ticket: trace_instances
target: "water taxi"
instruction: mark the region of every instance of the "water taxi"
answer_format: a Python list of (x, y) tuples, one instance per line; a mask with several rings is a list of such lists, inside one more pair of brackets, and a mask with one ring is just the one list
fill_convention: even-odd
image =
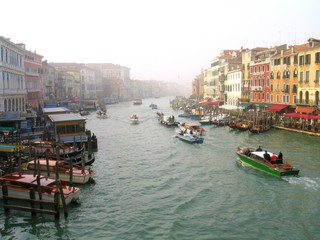
[[(274, 175), (279, 177), (286, 176), (295, 176), (299, 174), (299, 169), (293, 167), (289, 162), (285, 161), (280, 157), (277, 155), (267, 151), (257, 151), (251, 148), (238, 148), (236, 152), (236, 153), (239, 157), (241, 162), (242, 163), (251, 167), (258, 170)], [(275, 155), (276, 158), (273, 160), (271, 158), (272, 155)], [(266, 153), (268, 154), (270, 158), (268, 160), (266, 157)]]

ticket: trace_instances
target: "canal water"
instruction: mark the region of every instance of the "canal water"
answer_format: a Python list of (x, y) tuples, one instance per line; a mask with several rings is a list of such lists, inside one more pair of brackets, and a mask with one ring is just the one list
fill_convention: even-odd
[[(0, 225), (0, 239), (179, 239), (320, 239), (320, 171), (319, 146), (320, 138), (273, 129), (268, 132), (254, 135), (222, 127), (206, 126), (206, 133), (204, 143), (199, 145), (192, 145), (185, 143), (174, 137), (175, 130), (160, 125), (155, 117), (157, 111), (178, 116), (179, 112), (174, 112), (169, 105), (169, 98), (144, 99), (142, 105), (133, 105), (130, 101), (108, 106), (109, 119), (97, 119), (94, 113), (88, 116), (87, 126), (98, 138), (98, 150), (94, 167), (96, 184), (81, 186), (81, 204), (69, 206), (69, 216), (66, 220), (61, 214), (60, 221), (55, 221), (52, 216), (31, 217), (29, 213), (25, 213), (12, 211), (9, 215), (5, 215), (1, 204)], [(299, 176), (280, 179), (241, 165), (235, 153), (237, 147), (247, 146), (258, 147), (276, 152), (282, 151), (286, 159), (301, 170)], [(132, 114), (137, 114), (140, 118), (140, 124), (131, 125), (129, 119)], [(152, 110), (149, 106), (151, 103), (158, 104), (158, 110)], [(189, 119), (178, 119), (182, 122)]]

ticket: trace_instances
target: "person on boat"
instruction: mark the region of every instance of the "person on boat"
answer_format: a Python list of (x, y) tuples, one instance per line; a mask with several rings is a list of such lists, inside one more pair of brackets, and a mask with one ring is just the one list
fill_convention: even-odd
[(255, 150), (258, 151), (263, 151), (260, 145), (259, 145), (257, 149)]
[(271, 157), (271, 161), (272, 163), (276, 163), (278, 158), (276, 154), (274, 152)]
[(265, 160), (267, 160), (269, 163), (271, 161), (271, 157), (269, 153), (268, 153), (266, 149), (265, 152), (263, 156), (264, 156)]
[(283, 162), (283, 155), (281, 151), (279, 151), (278, 156), (277, 163), (282, 164)]
[(197, 139), (200, 138), (200, 130), (197, 130), (195, 134), (195, 138)]

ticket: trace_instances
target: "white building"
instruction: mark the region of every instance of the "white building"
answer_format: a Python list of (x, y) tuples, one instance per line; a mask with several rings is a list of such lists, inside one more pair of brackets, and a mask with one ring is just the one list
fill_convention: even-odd
[(241, 98), (241, 89), (242, 77), (242, 73), (240, 68), (237, 68), (237, 69), (229, 71), (227, 74), (227, 79), (225, 82), (225, 92), (227, 95), (227, 104), (237, 106), (238, 104), (238, 99)]
[(25, 111), (26, 107), (26, 91), (25, 78), (24, 57), (25, 51), (19, 47), (8, 39), (0, 36), (0, 91), (0, 112), (18, 112)]

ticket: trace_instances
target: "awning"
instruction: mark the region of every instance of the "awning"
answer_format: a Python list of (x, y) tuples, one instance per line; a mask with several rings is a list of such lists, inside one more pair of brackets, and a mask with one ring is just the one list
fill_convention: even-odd
[(318, 115), (305, 114), (293, 113), (288, 113), (283, 115), (286, 117), (298, 118), (307, 119), (320, 120), (320, 116)]
[(266, 108), (271, 106), (271, 104), (265, 103), (254, 103), (252, 104), (256, 107)]
[(244, 109), (249, 107), (250, 105), (251, 107), (251, 103), (241, 103), (241, 105), (240, 103), (238, 107), (243, 108), (244, 108)]
[(298, 113), (313, 113), (314, 110), (313, 107), (297, 107), (295, 111)]
[(265, 110), (273, 111), (278, 112), (279, 112), (288, 107), (289, 107), (288, 105), (280, 104), (274, 104), (272, 105)]
[(18, 130), (14, 127), (0, 127), (0, 134), (6, 133), (11, 134), (18, 132), (16, 131)]

